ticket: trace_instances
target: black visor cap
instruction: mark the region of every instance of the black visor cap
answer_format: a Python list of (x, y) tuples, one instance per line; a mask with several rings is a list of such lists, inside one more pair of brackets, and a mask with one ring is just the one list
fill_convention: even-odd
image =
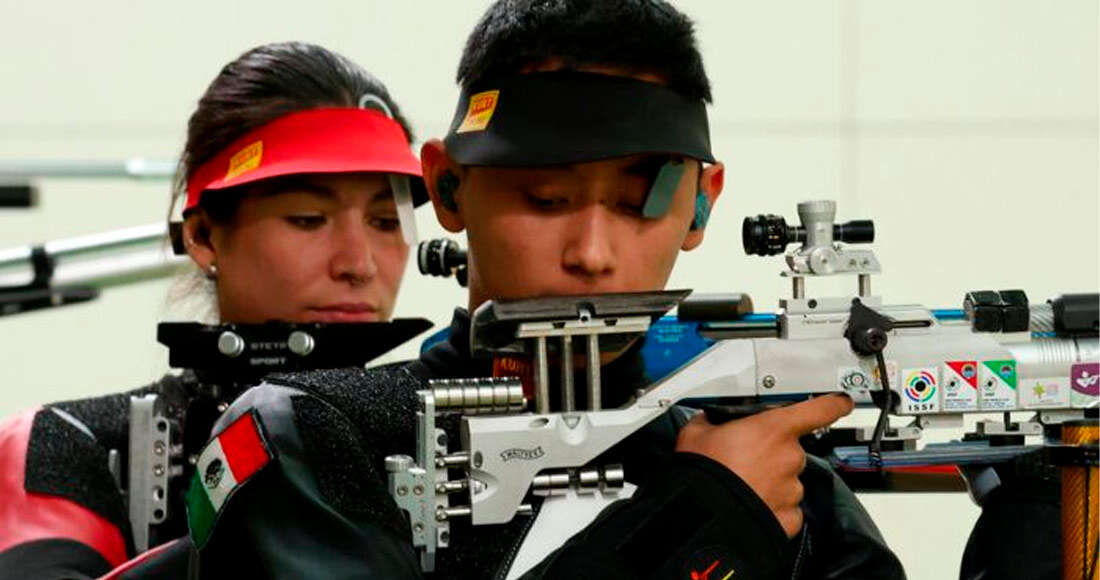
[(463, 91), (445, 141), (449, 155), (463, 165), (511, 167), (534, 167), (575, 164), (640, 154), (673, 154), (713, 164), (705, 102), (687, 98), (659, 84), (624, 77), (571, 71), (524, 74), (482, 82)]

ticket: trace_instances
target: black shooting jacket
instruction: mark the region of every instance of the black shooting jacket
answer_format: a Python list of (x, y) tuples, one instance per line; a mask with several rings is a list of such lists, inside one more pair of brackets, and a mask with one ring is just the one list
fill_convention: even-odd
[[(383, 458), (396, 452), (415, 456), (416, 392), (432, 378), (487, 377), (489, 364), (474, 359), (469, 352), (469, 316), (460, 308), (455, 314), (449, 339), (409, 363), (369, 369), (350, 369), (278, 375), (241, 395), (215, 427), (215, 433), (249, 413), (256, 419), (271, 461), (232, 491), (218, 513), (212, 531), (195, 540), (190, 565), (191, 578), (419, 578), (424, 576), (410, 541), (409, 523), (388, 495)], [(601, 455), (600, 463), (621, 463), (636, 493), (605, 508), (595, 520), (531, 569), (523, 578), (729, 578), (766, 580), (792, 578), (872, 580), (905, 578), (901, 565), (851, 491), (819, 460), (810, 460), (804, 474), (806, 526), (795, 540), (789, 540), (768, 508), (742, 480), (720, 464), (702, 456), (674, 451), (676, 435), (690, 413), (675, 407)], [(472, 526), (464, 520), (452, 520), (450, 546), (436, 553), (436, 570), (428, 577), (504, 579), (533, 521), (533, 516), (518, 516), (505, 525)], [(637, 347), (602, 368), (605, 409), (623, 404), (634, 390), (648, 383)], [(456, 424), (442, 424), (456, 438)]]

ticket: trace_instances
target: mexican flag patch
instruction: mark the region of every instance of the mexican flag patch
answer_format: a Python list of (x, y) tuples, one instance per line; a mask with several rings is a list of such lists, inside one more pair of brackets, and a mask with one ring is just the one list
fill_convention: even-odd
[(272, 456), (264, 440), (254, 413), (249, 412), (237, 419), (206, 445), (200, 454), (187, 496), (187, 515), (192, 539), (196, 547), (202, 547), (209, 537), (221, 509), (232, 493), (269, 462)]

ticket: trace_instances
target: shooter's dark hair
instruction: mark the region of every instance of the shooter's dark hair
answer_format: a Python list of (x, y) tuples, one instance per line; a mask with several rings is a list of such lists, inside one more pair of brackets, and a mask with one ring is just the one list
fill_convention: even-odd
[(696, 42), (693, 21), (663, 0), (497, 0), (485, 13), (468, 38), (458, 69), (457, 82), (465, 88), (485, 79), (518, 73), (523, 67), (553, 58), (563, 59), (567, 65), (586, 64), (621, 67), (628, 70), (653, 74), (662, 78), (668, 87), (687, 97), (712, 102), (711, 89)]

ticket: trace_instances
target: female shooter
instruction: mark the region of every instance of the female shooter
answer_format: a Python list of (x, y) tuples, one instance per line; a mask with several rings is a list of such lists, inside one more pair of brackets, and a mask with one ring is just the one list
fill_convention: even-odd
[[(218, 317), (222, 323), (388, 321), (406, 264), (413, 205), (425, 201), (418, 159), (410, 151), (411, 130), (384, 85), (352, 61), (316, 45), (282, 42), (254, 48), (225, 66), (205, 91), (190, 119), (173, 197), (184, 198), (183, 221), (173, 245), (187, 253), (199, 271), (199, 286), (212, 286)], [(135, 391), (45, 405), (0, 424), (0, 578), (95, 578), (141, 551), (187, 533), (181, 489), (167, 489), (167, 518), (138, 542), (127, 511), (126, 479), (131, 396), (154, 393), (163, 401), (186, 458), (205, 442), (218, 411), (238, 396), (243, 386), (211, 385), (189, 372), (167, 376)], [(180, 481), (187, 481), (194, 468), (184, 460)]]

